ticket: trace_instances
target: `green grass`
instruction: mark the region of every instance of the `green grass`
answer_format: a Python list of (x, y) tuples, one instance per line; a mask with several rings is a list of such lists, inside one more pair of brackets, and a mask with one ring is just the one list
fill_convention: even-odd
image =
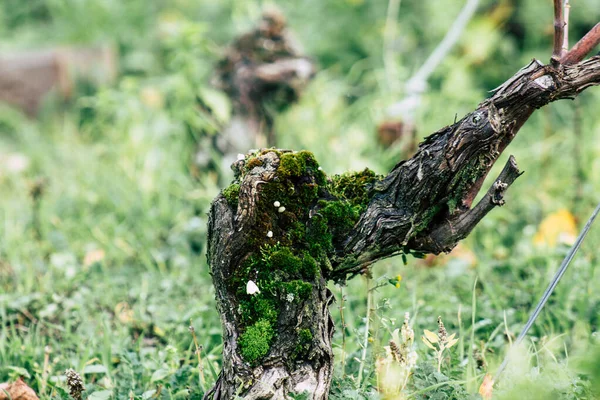
[[(50, 101), (37, 122), (6, 108), (0, 109), (0, 265), (0, 383), (23, 374), (42, 399), (65, 398), (64, 370), (71, 367), (83, 374), (88, 393), (109, 391), (113, 398), (199, 398), (215, 380), (220, 369), (221, 327), (204, 253), (208, 205), (220, 188), (210, 173), (193, 174), (189, 162), (200, 132), (215, 133), (221, 124), (195, 108), (197, 96), (228, 114), (227, 104), (203, 91), (221, 44), (249, 25), (260, 9), (260, 2), (181, 2), (173, 9), (157, 3), (86, 0), (98, 10), (79, 20), (87, 11), (62, 1), (37, 0), (29, 10), (0, 6), (6, 47), (108, 39), (117, 42), (124, 60), (118, 83), (62, 106)], [(580, 162), (585, 172), (578, 190), (573, 122), (574, 103), (562, 102), (535, 113), (489, 176), (493, 179), (511, 153), (526, 173), (509, 189), (506, 206), (492, 211), (463, 245), (475, 255), (475, 265), (461, 257), (445, 258), (442, 265), (429, 269), (421, 260), (395, 258), (375, 264), (371, 281), (358, 277), (343, 288), (345, 329), (341, 329), (341, 287), (330, 285), (338, 300), (331, 310), (337, 326), (334, 341), (337, 364), (332, 399), (379, 399), (376, 361), (408, 311), (415, 332), (418, 363), (406, 391), (407, 398), (458, 399), (475, 397), (485, 372), (494, 373), (566, 253), (567, 248), (544, 249), (533, 246), (533, 237), (542, 218), (563, 207), (573, 211), (581, 226), (594, 207), (600, 188), (600, 121), (597, 114), (600, 92), (591, 88), (575, 102), (583, 116)], [(370, 168), (384, 174), (400, 157), (397, 148), (383, 149), (375, 141), (375, 125), (384, 118), (382, 110), (403, 94), (384, 84), (380, 34), (385, 18), (385, 4), (339, 0), (328, 2), (312, 0), (300, 9), (286, 2), (282, 5), (310, 54), (314, 54), (323, 68), (300, 102), (277, 120), (280, 147), (312, 150), (325, 171), (333, 173)], [(600, 227), (595, 227), (495, 391), (499, 398), (591, 399), (600, 397), (598, 356), (600, 314), (599, 253)], [(552, 11), (532, 0), (514, 10), (514, 19), (526, 21), (525, 41), (498, 39), (492, 6), (485, 5), (469, 29), (485, 34), (468, 36), (435, 75), (416, 120), (419, 134), (425, 136), (472, 109), (487, 93), (533, 57), (548, 58), (551, 41), (538, 20)], [(422, 5), (402, 2), (401, 31), (405, 41), (398, 58), (399, 79), (405, 79), (438, 41), (450, 19), (431, 1)], [(449, 352), (438, 375), (434, 354), (419, 340), (425, 329), (436, 331), (438, 315), (461, 340)], [(574, 29), (591, 22), (584, 3), (573, 7)], [(29, 164), (23, 171), (6, 170), (8, 155), (25, 157)], [(175, 17), (179, 31), (173, 36), (160, 36), (160, 22)], [(32, 185), (41, 178), (46, 185), (37, 206), (30, 194)], [(202, 348), (201, 357), (204, 379), (200, 377), (190, 323)], [(419, 24), (425, 17), (442, 21), (432, 32), (422, 32)], [(161, 95), (159, 106), (145, 98), (148, 87)], [(350, 22), (359, 28), (346, 36), (339, 33)], [(320, 17), (332, 22), (316, 35)], [(367, 290), (372, 287), (372, 310), (367, 312)], [(388, 281), (400, 274), (403, 278), (399, 289)], [(363, 355), (367, 315), (370, 319), (366, 351)], [(97, 262), (84, 261), (95, 253)]]

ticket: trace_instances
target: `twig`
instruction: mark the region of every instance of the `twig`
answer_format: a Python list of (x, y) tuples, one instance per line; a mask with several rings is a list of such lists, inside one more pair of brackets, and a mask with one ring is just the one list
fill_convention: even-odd
[(569, 21), (570, 7), (570, 2), (569, 0), (565, 0), (564, 3), (564, 36), (561, 54), (561, 57), (564, 56), (569, 49)]
[(574, 45), (572, 49), (565, 54), (560, 60), (560, 64), (570, 65), (571, 64), (575, 64), (583, 60), (585, 56), (591, 52), (593, 48), (600, 44), (600, 23), (598, 23), (581, 39)]
[(197, 356), (198, 360), (199, 378), (201, 388), (205, 391), (205, 383), (204, 370), (201, 356), (202, 346), (199, 345), (191, 319), (190, 318), (190, 323), (189, 330), (192, 334), (193, 340), (195, 347), (195, 352)]
[[(515, 345), (518, 346), (522, 341), (537, 318), (570, 264), (575, 255), (579, 249), (597, 215), (600, 213), (600, 203), (598, 205), (592, 214), (562, 263), (543, 295), (520, 334), (515, 341)], [(508, 364), (510, 353), (509, 351), (499, 368), (493, 381), (496, 382)]]
[(344, 308), (345, 298), (343, 290), (343, 286), (340, 285), (340, 304), (339, 308), (342, 328), (342, 358), (341, 363), (342, 371), (342, 375), (345, 379), (345, 370), (346, 348), (346, 327), (344, 315)]
[(372, 303), (372, 293), (370, 289), (370, 279), (367, 275), (366, 279), (367, 285), (367, 307), (365, 327), (365, 332), (362, 352), (358, 374), (357, 381), (357, 388), (360, 388), (365, 364), (368, 346), (369, 340), (370, 318)]
[(563, 13), (563, 0), (554, 0), (554, 31), (553, 52), (551, 57), (551, 61), (553, 65), (557, 66), (560, 62), (562, 50), (564, 44), (565, 32), (565, 21)]

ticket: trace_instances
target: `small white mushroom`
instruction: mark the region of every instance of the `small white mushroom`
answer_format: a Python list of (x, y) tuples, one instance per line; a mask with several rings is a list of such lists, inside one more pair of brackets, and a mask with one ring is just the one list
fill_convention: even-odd
[(281, 213), (282, 213), (287, 209), (283, 206), (282, 206), (278, 208), (278, 212)]
[(272, 231), (268, 231), (267, 236), (268, 238), (272, 238), (273, 237), (273, 233)]
[(246, 160), (245, 159), (245, 158), (244, 154), (239, 153), (237, 156), (237, 160), (240, 161)]
[(320, 165), (318, 168), (319, 171), (322, 171), (322, 167)]
[(246, 288), (247, 294), (252, 295), (259, 293), (261, 292), (256, 284), (256, 283), (251, 280), (250, 279), (247, 283), (247, 287)]
[(273, 203), (274, 207), (280, 207), (281, 205), (282, 204), (278, 201), (276, 201)]

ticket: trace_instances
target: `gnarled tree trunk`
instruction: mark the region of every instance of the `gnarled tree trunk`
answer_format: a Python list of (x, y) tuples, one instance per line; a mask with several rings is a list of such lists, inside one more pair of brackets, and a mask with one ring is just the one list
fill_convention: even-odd
[(558, 99), (572, 98), (589, 86), (600, 84), (600, 56), (580, 61), (600, 39), (600, 24), (569, 53), (554, 55), (552, 65), (545, 65), (535, 60), (495, 90), (492, 96), (459, 121), (438, 131), (426, 139), (412, 158), (399, 162), (387, 176), (379, 177), (369, 171), (326, 178), (311, 153), (266, 149), (249, 154), (234, 164), (236, 180), (214, 200), (210, 212), (208, 257), (224, 331), (223, 369), (216, 385), (205, 395), (207, 399), (285, 399), (291, 394), (307, 393), (311, 399), (327, 399), (333, 365), (331, 342), (333, 328), (328, 310), (332, 297), (325, 286), (328, 279), (340, 282), (365, 271), (375, 260), (401, 253), (450, 251), (493, 208), (504, 203), (503, 194), (520, 174), (512, 156), (485, 196), (473, 207), (473, 201), (493, 164), (534, 110)]
[[(244, 153), (251, 148), (269, 147), (275, 145), (275, 139), (273, 127), (274, 114), (285, 109), (297, 101), (315, 73), (315, 65), (307, 58), (287, 27), (285, 18), (279, 10), (271, 8), (265, 11), (258, 25), (250, 31), (236, 38), (228, 48), (216, 67), (214, 83), (227, 94), (232, 103), (232, 119), (215, 137), (206, 137), (200, 144), (196, 157), (196, 164), (202, 168), (206, 168), (210, 162), (212, 152), (216, 149), (222, 156), (223, 168), (227, 169), (240, 153)], [(206, 143), (211, 138), (214, 143)]]

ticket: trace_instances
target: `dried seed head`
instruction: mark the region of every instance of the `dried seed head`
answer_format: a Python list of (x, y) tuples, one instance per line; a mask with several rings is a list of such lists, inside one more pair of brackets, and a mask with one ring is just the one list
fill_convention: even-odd
[(439, 327), (438, 331), (438, 335), (440, 343), (444, 345), (448, 343), (447, 336), (447, 332), (444, 326), (441, 316), (439, 316), (438, 319), (438, 327)]
[(412, 328), (411, 328), (409, 324), (410, 316), (408, 312), (405, 313), (405, 318), (401, 329), (401, 333), (403, 341), (409, 346), (413, 343), (414, 339), (414, 332)]
[(82, 378), (77, 372), (72, 369), (67, 369), (65, 372), (66, 377), (66, 381), (71, 397), (76, 400), (82, 400), (82, 393), (85, 389)]
[(405, 362), (404, 361), (404, 357), (402, 353), (400, 348), (395, 341), (391, 340), (389, 341), (390, 351), (390, 352), (394, 361), (401, 363)]

